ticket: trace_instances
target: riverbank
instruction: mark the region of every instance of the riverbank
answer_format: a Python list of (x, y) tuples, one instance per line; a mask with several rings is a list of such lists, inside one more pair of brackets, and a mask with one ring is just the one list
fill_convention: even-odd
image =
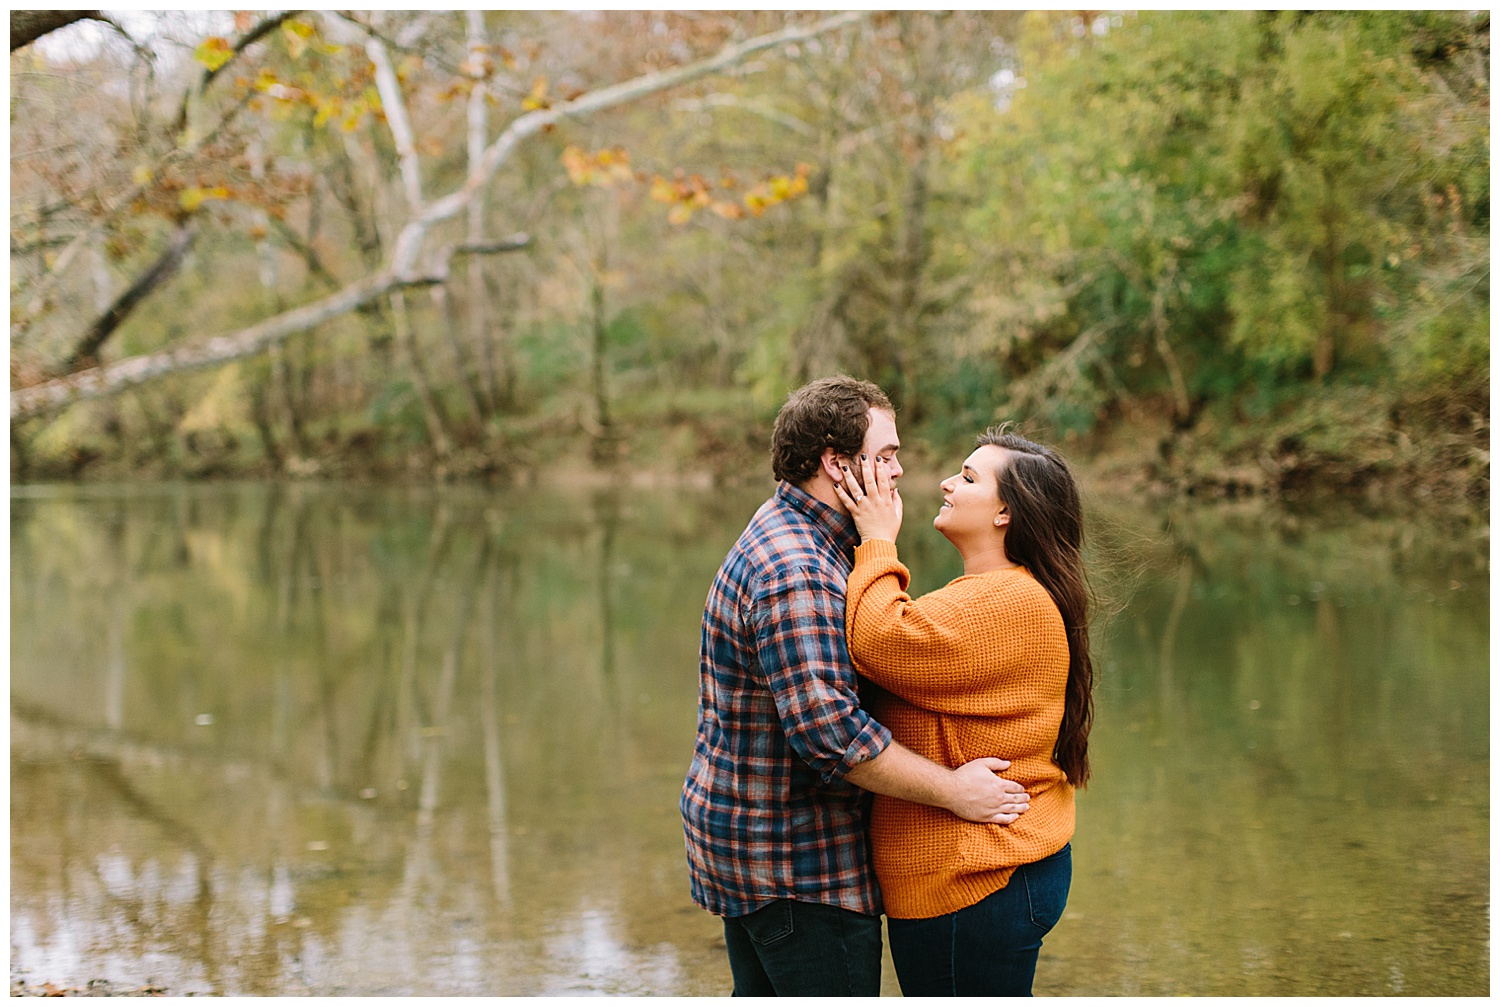
[[(12, 436), (12, 482), (269, 479), (404, 482), (479, 482), (513, 486), (564, 481), (584, 485), (735, 485), (767, 479), (766, 447), (773, 418), (733, 402), (718, 410), (662, 409), (623, 414), (612, 429), (602, 431), (567, 411), (459, 428), (453, 447), (440, 458), (425, 443), (367, 427), (327, 428), (306, 439), (305, 450), (273, 454), (243, 431), (219, 429), (163, 438), (133, 438), (105, 423), (99, 435), (77, 436), (84, 423), (50, 448), (45, 434), (25, 443)], [(1175, 428), (1152, 403), (1141, 403), (1099, 423), (1090, 434), (1053, 437), (1019, 423), (1017, 430), (1058, 446), (1073, 463), (1082, 481), (1102, 491), (1166, 501), (1262, 498), (1292, 506), (1335, 498), (1375, 511), (1428, 507), (1489, 510), (1489, 401), (1441, 398), (1395, 401), (1371, 389), (1339, 388), (1273, 415), (1254, 415), (1228, 405), (1205, 409), (1187, 429)], [(969, 448), (971, 440), (934, 436), (932, 423), (904, 428), (903, 463), (912, 473), (940, 474)]]

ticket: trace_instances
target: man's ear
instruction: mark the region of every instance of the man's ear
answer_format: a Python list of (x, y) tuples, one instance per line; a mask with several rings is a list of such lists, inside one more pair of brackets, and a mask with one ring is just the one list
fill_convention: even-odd
[(841, 481), (842, 474), (841, 469), (841, 458), (832, 447), (825, 447), (820, 457), (820, 470), (836, 483)]

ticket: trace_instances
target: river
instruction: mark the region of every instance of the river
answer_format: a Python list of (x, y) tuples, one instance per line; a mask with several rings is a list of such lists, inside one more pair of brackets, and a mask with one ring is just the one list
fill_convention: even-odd
[[(767, 489), (604, 489), (560, 481), (526, 489), (279, 485), (16, 486), (11, 497), (11, 981), (158, 987), (179, 995), (720, 995), (730, 987), (719, 922), (690, 903), (676, 802), (694, 739), (699, 614), (714, 568)], [(1079, 796), (1071, 903), (1042, 950), (1035, 991), (1060, 995), (1486, 995), (1489, 990), (1489, 581), (1487, 524), (1323, 512), (1293, 516), (1258, 504), (1151, 510), (1094, 498), (1091, 564), (1102, 597), (1093, 784)], [(953, 551), (927, 524), (938, 494), (908, 478), (902, 548), (922, 591), (959, 572)]]

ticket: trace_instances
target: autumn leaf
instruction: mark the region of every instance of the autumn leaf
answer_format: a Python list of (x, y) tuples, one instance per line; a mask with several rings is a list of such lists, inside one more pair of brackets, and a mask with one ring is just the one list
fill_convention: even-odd
[(715, 201), (711, 207), (712, 211), (721, 217), (732, 220), (738, 220), (744, 217), (744, 210), (740, 205), (725, 201)]
[(611, 189), (616, 183), (634, 181), (636, 176), (630, 165), (629, 153), (623, 148), (604, 148), (590, 155), (575, 145), (569, 145), (562, 154), (562, 161), (571, 181), (576, 185), (592, 185)]
[(690, 221), (694, 213), (693, 208), (687, 204), (679, 202), (669, 211), (667, 220), (672, 224), (677, 225), (685, 224)]
[(476, 82), (471, 78), (458, 77), (453, 79), (450, 83), (440, 94), (441, 100), (450, 101), (462, 97), (466, 97), (471, 94)]
[(282, 25), (283, 38), (284, 36), (290, 56), (295, 60), (300, 58), (308, 48), (309, 40), (314, 35), (314, 29), (310, 26), (298, 21), (289, 21)]
[(547, 82), (545, 77), (539, 75), (535, 80), (529, 95), (522, 103), (524, 109), (529, 111), (549, 108), (551, 103), (546, 99), (547, 90)]
[(654, 176), (650, 191), (650, 198), (655, 201), (666, 203), (673, 203), (677, 201), (676, 187), (668, 180), (660, 176)]
[(183, 189), (179, 196), (179, 204), (184, 211), (190, 213), (196, 210), (206, 201), (228, 199), (231, 194), (229, 189), (223, 186), (204, 187), (192, 186)]
[(589, 184), (592, 175), (587, 157), (581, 149), (571, 144), (564, 151), (562, 155), (562, 162), (571, 181), (576, 185), (584, 185)]
[(211, 71), (216, 71), (228, 62), (234, 53), (232, 47), (226, 39), (215, 36), (206, 39), (195, 49), (194, 58)]
[(342, 110), (342, 103), (335, 97), (330, 99), (318, 100), (316, 106), (317, 110), (314, 119), (314, 128), (320, 128), (332, 119), (340, 114)]

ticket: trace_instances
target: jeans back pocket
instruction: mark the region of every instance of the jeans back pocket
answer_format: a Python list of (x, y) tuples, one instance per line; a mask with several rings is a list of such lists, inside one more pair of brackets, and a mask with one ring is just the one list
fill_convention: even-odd
[(1071, 882), (1071, 853), (1069, 844), (1058, 852), (1040, 861), (1018, 867), (1017, 872), (1026, 888), (1031, 924), (1045, 934), (1051, 930), (1060, 919), (1066, 904)]
[(784, 899), (776, 901), (741, 918), (740, 922), (746, 932), (757, 945), (766, 946), (773, 944), (791, 935), (794, 931), (792, 902)]

